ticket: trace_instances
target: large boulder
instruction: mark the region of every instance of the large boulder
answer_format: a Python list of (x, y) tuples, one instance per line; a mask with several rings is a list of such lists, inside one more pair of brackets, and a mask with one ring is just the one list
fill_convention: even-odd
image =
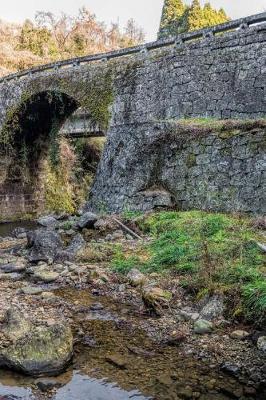
[(36, 262), (43, 261), (47, 262), (52, 261), (55, 259), (57, 252), (61, 250), (63, 246), (63, 244), (59, 234), (52, 230), (43, 229), (39, 229), (35, 231), (30, 231), (27, 235), (29, 252), (28, 256), (29, 262)]
[(0, 330), (0, 334), (5, 337), (7, 345), (0, 347), (0, 368), (8, 368), (25, 374), (34, 376), (45, 375), (53, 375), (61, 373), (65, 368), (71, 359), (73, 352), (73, 338), (71, 330), (69, 326), (63, 323), (56, 323), (50, 326), (42, 325), (37, 326), (27, 319), (18, 311), (14, 309), (9, 309), (6, 315), (5, 321)]
[(66, 249), (58, 251), (57, 253), (56, 260), (58, 262), (63, 262), (70, 261), (70, 262), (74, 261), (76, 256), (79, 251), (83, 249), (83, 248), (86, 244), (86, 242), (83, 237), (80, 233), (77, 233), (73, 238), (70, 243), (66, 248)]
[(58, 226), (58, 222), (56, 218), (50, 215), (42, 217), (40, 217), (37, 221), (37, 223), (43, 227), (50, 228), (48, 229), (53, 229), (57, 227)]
[(224, 297), (221, 295), (215, 295), (211, 298), (206, 300), (207, 301), (203, 307), (200, 312), (200, 317), (205, 320), (209, 321), (218, 318), (222, 318), (222, 316), (225, 310)]
[(91, 212), (85, 212), (80, 218), (78, 222), (78, 227), (81, 229), (87, 228), (89, 229), (94, 228), (94, 225), (99, 218), (97, 215)]

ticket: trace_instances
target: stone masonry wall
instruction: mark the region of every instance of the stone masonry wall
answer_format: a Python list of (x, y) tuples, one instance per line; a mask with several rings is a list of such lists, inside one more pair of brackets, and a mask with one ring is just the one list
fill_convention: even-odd
[[(219, 130), (213, 128), (211, 132), (203, 128), (201, 133), (189, 133), (189, 126), (183, 128), (175, 124), (164, 123), (138, 127), (128, 126), (127, 135), (121, 130), (115, 141), (109, 139), (88, 205), (88, 209), (99, 210), (110, 210), (114, 212), (120, 212), (124, 210), (149, 210), (155, 207), (172, 207), (182, 210), (193, 209), (260, 214), (265, 214), (266, 208), (266, 122), (262, 122), (263, 127), (244, 128), (231, 128)], [(182, 129), (187, 132), (181, 134)]]

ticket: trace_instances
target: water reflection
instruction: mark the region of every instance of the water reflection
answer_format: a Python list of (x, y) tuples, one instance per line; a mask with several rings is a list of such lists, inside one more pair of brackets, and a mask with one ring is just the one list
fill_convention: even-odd
[(70, 383), (59, 389), (53, 400), (71, 400), (75, 399), (84, 400), (145, 400), (152, 399), (143, 396), (138, 390), (135, 390), (128, 392), (120, 388), (116, 384), (112, 384), (103, 379), (92, 379), (85, 375), (81, 375), (79, 372), (74, 372), (73, 377)]
[(6, 237), (10, 235), (15, 228), (24, 228), (28, 230), (35, 229), (36, 229), (36, 222), (32, 221), (17, 221), (19, 222), (4, 223), (0, 223), (0, 237)]

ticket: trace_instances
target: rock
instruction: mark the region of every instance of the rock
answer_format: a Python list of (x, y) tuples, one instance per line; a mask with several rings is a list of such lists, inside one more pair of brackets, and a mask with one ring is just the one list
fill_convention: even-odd
[(12, 232), (12, 236), (18, 239), (25, 239), (27, 237), (27, 233), (26, 229), (21, 227), (19, 227), (15, 228)]
[(35, 280), (42, 281), (45, 283), (50, 283), (56, 281), (59, 277), (60, 276), (59, 273), (49, 270), (46, 269), (46, 267), (37, 267), (34, 269), (33, 276), (33, 277)]
[(89, 309), (92, 311), (99, 311), (104, 309), (104, 306), (100, 303), (94, 303), (90, 305)]
[(71, 241), (69, 245), (66, 249), (66, 251), (67, 251), (75, 255), (76, 255), (78, 251), (82, 249), (86, 244), (86, 242), (83, 238), (81, 234), (76, 234)]
[(126, 369), (126, 362), (124, 358), (119, 354), (112, 354), (106, 357), (106, 361), (117, 367), (121, 369)]
[(82, 339), (82, 343), (87, 346), (90, 347), (95, 347), (97, 344), (96, 340), (90, 336), (88, 335), (84, 335)]
[(42, 293), (43, 289), (41, 287), (37, 287), (27, 286), (25, 287), (24, 287), (20, 289), (21, 293), (28, 295), (37, 295), (41, 293)]
[(227, 374), (232, 376), (236, 376), (240, 373), (240, 369), (239, 366), (236, 365), (229, 362), (226, 362), (221, 365), (221, 370)]
[(78, 222), (78, 227), (81, 229), (87, 228), (90, 229), (94, 227), (94, 225), (98, 219), (98, 217), (96, 214), (89, 212), (85, 212), (80, 218)]
[(58, 297), (52, 292), (45, 291), (41, 293), (41, 298), (46, 300), (55, 299)]
[(0, 268), (0, 272), (9, 273), (20, 273), (25, 271), (26, 270), (26, 266), (21, 264), (14, 264), (10, 263), (10, 264), (1, 265)]
[(171, 346), (179, 346), (186, 338), (186, 334), (182, 332), (176, 331), (174, 331), (166, 337), (163, 342), (168, 345)]
[(18, 281), (22, 279), (22, 277), (20, 273), (0, 273), (0, 280), (5, 281)]
[(58, 388), (62, 386), (62, 383), (61, 383), (55, 379), (51, 378), (41, 378), (37, 380), (36, 379), (35, 383), (38, 388), (43, 392), (45, 392), (55, 388)]
[(57, 219), (52, 216), (46, 216), (39, 218), (37, 221), (38, 224), (46, 228), (53, 229), (54, 229), (58, 226), (58, 222)]
[(94, 227), (96, 229), (100, 231), (101, 232), (113, 231), (117, 229), (117, 223), (111, 218), (105, 217), (107, 218), (100, 218), (95, 222)]
[(186, 321), (195, 321), (200, 317), (199, 313), (190, 311), (192, 312), (190, 312), (185, 310), (182, 310), (178, 311), (178, 318), (179, 316)]
[(260, 351), (264, 351), (262, 352), (266, 353), (266, 336), (260, 336), (257, 341), (257, 347)]
[(213, 329), (213, 324), (209, 321), (202, 319), (198, 319), (194, 324), (194, 332), (198, 334), (202, 334), (211, 333)]
[(168, 291), (162, 289), (158, 287), (147, 286), (142, 289), (142, 299), (144, 303), (144, 304), (150, 312), (154, 312), (155, 314), (160, 315), (162, 311), (163, 307), (167, 306), (171, 300), (172, 298), (172, 293)]
[(112, 235), (113, 240), (121, 239), (124, 238), (124, 234), (122, 230), (120, 229), (116, 230), (115, 230)]
[(212, 320), (216, 318), (222, 317), (223, 312), (225, 311), (224, 300), (223, 296), (219, 295), (215, 295), (207, 302), (200, 312), (200, 317), (205, 320)]
[(266, 253), (266, 244), (262, 243), (260, 243), (258, 242), (257, 244), (260, 249), (265, 253)]
[(243, 340), (247, 338), (250, 334), (246, 331), (241, 330), (238, 330), (231, 332), (230, 335), (231, 338), (236, 339)]
[(43, 374), (49, 375), (61, 373), (65, 368), (71, 359), (73, 351), (73, 339), (71, 330), (68, 325), (61, 323), (57, 323), (49, 327), (43, 325), (35, 326), (28, 320), (17, 310), (11, 309), (7, 312), (5, 322), (1, 327), (0, 332), (13, 342), (7, 348), (0, 348), (0, 368), (6, 368), (27, 374), (28, 375), (37, 376)]
[(140, 286), (144, 285), (147, 280), (146, 276), (139, 271), (138, 269), (134, 268), (128, 272), (127, 277), (128, 280), (132, 286)]
[(27, 236), (28, 242), (29, 254), (28, 258), (30, 262), (36, 263), (39, 261), (44, 261), (49, 262), (55, 259), (57, 253), (62, 247), (62, 242), (60, 237), (58, 233), (54, 231), (45, 229), (39, 229), (39, 230), (28, 232)]

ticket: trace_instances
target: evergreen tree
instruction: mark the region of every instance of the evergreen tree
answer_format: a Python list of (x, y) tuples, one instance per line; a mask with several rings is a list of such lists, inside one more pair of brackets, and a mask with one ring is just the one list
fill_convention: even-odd
[(173, 35), (177, 35), (180, 33), (197, 30), (203, 28), (227, 22), (229, 19), (223, 9), (217, 10), (213, 8), (209, 2), (205, 4), (203, 8), (201, 6), (199, 0), (193, 0), (191, 6), (186, 6), (182, 0), (165, 0), (162, 15), (158, 37), (159, 38), (165, 37)]
[(159, 37), (168, 36), (172, 34), (176, 34), (178, 32), (182, 31), (183, 19), (184, 14), (187, 8), (187, 7), (182, 0), (165, 0), (163, 8), (161, 20), (160, 24)]
[(192, 31), (200, 29), (204, 26), (204, 16), (203, 11), (201, 8), (199, 0), (193, 0), (192, 4), (189, 10), (188, 17), (188, 23), (189, 31)]

